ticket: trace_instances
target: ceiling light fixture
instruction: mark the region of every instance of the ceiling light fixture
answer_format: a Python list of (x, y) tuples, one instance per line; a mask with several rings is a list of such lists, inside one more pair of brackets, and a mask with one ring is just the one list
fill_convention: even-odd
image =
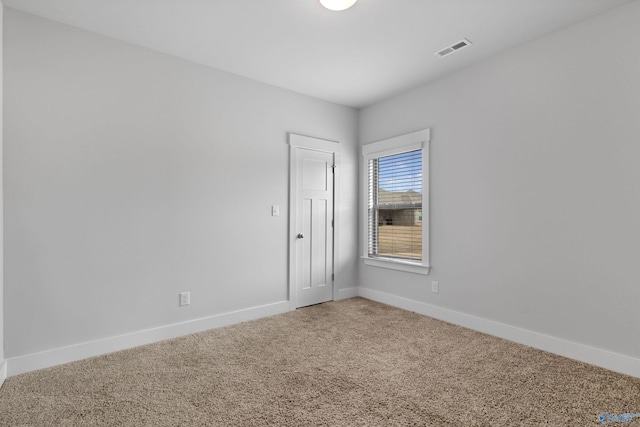
[(319, 0), (320, 3), (326, 8), (333, 11), (342, 11), (347, 9), (351, 7), (355, 4), (357, 0)]

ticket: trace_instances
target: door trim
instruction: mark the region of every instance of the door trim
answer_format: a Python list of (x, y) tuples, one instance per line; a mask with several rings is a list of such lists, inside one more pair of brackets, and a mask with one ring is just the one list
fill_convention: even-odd
[(337, 284), (339, 279), (336, 274), (336, 266), (339, 260), (339, 250), (340, 222), (339, 218), (340, 206), (340, 196), (339, 192), (340, 186), (340, 142), (290, 133), (288, 137), (290, 163), (289, 168), (289, 207), (288, 211), (289, 219), (288, 249), (289, 253), (288, 283), (290, 312), (296, 309), (297, 290), (294, 282), (295, 278), (296, 255), (295, 246), (297, 234), (295, 208), (298, 202), (297, 197), (298, 184), (296, 173), (296, 169), (298, 158), (298, 149), (314, 150), (334, 154), (334, 187), (333, 196), (334, 200), (333, 257), (333, 269), (334, 279), (332, 283), (332, 300), (337, 299)]

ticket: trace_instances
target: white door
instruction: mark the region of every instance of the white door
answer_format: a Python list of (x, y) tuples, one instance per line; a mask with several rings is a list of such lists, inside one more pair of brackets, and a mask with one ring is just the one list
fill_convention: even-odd
[(294, 269), (295, 307), (301, 307), (333, 300), (333, 236), (334, 200), (334, 153), (297, 148), (296, 165), (296, 180), (295, 233), (293, 245), (296, 252)]

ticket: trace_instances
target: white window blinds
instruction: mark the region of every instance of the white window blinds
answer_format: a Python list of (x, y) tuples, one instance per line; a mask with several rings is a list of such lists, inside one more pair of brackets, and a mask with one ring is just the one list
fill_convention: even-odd
[(422, 261), (422, 182), (422, 149), (380, 157), (368, 158), (368, 257), (394, 258), (415, 261)]

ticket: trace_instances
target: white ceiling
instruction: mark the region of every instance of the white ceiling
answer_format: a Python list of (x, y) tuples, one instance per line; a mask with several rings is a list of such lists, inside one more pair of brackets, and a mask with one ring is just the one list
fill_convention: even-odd
[[(5, 6), (101, 34), (294, 91), (348, 106), (359, 108), (453, 72), (480, 60), (625, 3), (631, 0), (359, 0), (353, 8), (343, 12), (331, 12), (320, 6), (317, 0), (1, 0)], [(467, 38), (473, 45), (444, 58), (439, 58), (433, 53), (463, 38)]]

